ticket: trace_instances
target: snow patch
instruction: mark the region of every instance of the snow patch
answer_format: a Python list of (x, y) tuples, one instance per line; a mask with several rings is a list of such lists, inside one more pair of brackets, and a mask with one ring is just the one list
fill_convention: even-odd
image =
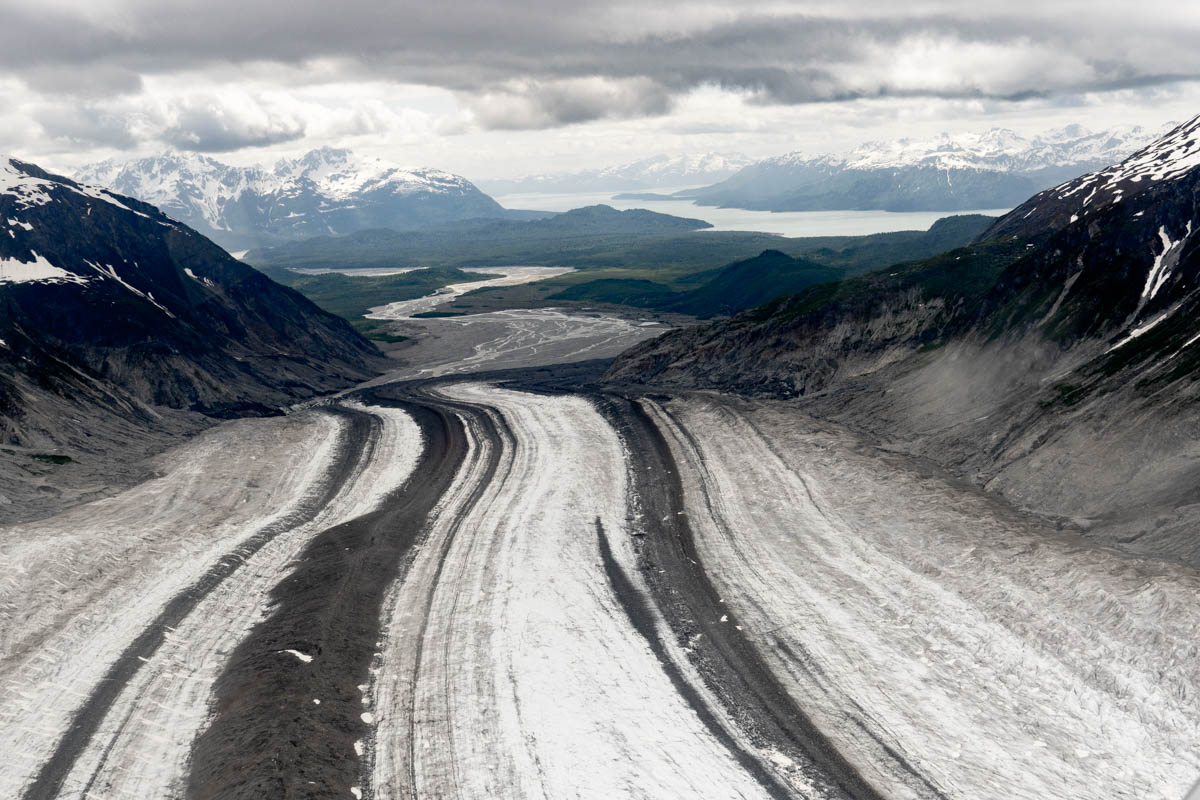
[(1134, 153), (1114, 166), (1067, 182), (1052, 190), (1060, 201), (1089, 190), (1081, 205), (1086, 207), (1094, 203), (1100, 207), (1120, 202), (1131, 185), (1136, 185), (1139, 190), (1158, 182), (1179, 179), (1200, 165), (1200, 117), (1199, 115)]
[(112, 265), (102, 265), (84, 259), (84, 263), (90, 266), (105, 277), (114, 280), (119, 283), (130, 292), (146, 300), (156, 307), (172, 319), (176, 316), (168, 309), (154, 299), (151, 293), (143, 292), (130, 284), (121, 277)]
[(313, 661), (314, 657), (310, 655), (294, 649), (284, 649), (276, 652), (292, 655), (304, 663), (309, 663)]
[(1189, 220), (1185, 234), (1179, 241), (1172, 241), (1166, 230), (1165, 226), (1160, 227), (1159, 236), (1163, 248), (1156, 256), (1142, 293), (1143, 301), (1153, 298), (1171, 274), (1171, 266), (1166, 261), (1167, 256), (1180, 245), (1187, 241), (1192, 232), (1192, 224)]
[(17, 210), (50, 204), (54, 200), (53, 191), (66, 191), (104, 202), (140, 216), (150, 219), (149, 215), (128, 207), (106, 189), (81, 183), (73, 184), (58, 180), (37, 177), (26, 172), (16, 166), (17, 161), (9, 156), (0, 155), (0, 195), (10, 195), (18, 200)]
[(22, 261), (18, 259), (0, 259), (0, 283), (25, 283), (34, 282), (87, 284), (89, 279), (53, 265), (35, 251), (31, 251), (32, 261)]

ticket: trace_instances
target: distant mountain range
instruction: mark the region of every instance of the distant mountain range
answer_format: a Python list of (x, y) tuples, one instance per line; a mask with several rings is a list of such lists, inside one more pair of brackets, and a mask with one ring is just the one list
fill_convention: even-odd
[(271, 412), (320, 392), (339, 389), (378, 373), (382, 355), (345, 322), (234, 259), (207, 239), (138, 200), (48, 173), (31, 164), (0, 156), (0, 497), (22, 497), (23, 470), (3, 466), (27, 452), (60, 454), (69, 461), (83, 453), (100, 459), (104, 445), (127, 443), (162, 425), (176, 409), (218, 417)]
[(674, 192), (669, 198), (692, 201), (698, 205), (775, 211), (860, 210), (912, 211), (947, 211), (1012, 207), (1037, 191), (1120, 160), (1163, 133), (1135, 126), (1095, 133), (1075, 124), (1029, 138), (999, 127), (982, 133), (943, 134), (930, 140), (901, 139), (866, 143), (843, 155), (815, 155), (796, 152), (755, 162), (724, 180), (705, 187)]
[(849, 280), (815, 286), (720, 323), (670, 332), (625, 354), (609, 374), (610, 379), (791, 397), (813, 412), (859, 429), (892, 448), (926, 457), (1025, 506), (1107, 543), (1200, 566), (1200, 508), (1194, 500), (1200, 470), (1200, 236), (1200, 123), (1198, 116), (1116, 164), (1042, 191), (993, 224), (972, 245)]
[(281, 159), (272, 168), (231, 166), (194, 153), (172, 153), (129, 161), (105, 161), (79, 169), (74, 177), (81, 182), (101, 185), (151, 204), (231, 250), (242, 250), (322, 235), (339, 235), (370, 228), (413, 229), (449, 221), (476, 218), (524, 218), (528, 216), (509, 212), (465, 178), (435, 169), (406, 169), (375, 159), (359, 158), (346, 149), (321, 148), (296, 159)]
[(516, 179), (490, 179), (477, 181), (479, 185), (492, 194), (539, 193), (622, 192), (641, 189), (665, 189), (709, 184), (726, 178), (752, 163), (752, 159), (738, 154), (699, 153), (693, 154), (660, 155), (616, 166), (565, 173), (551, 173), (531, 175)]
[(711, 223), (638, 209), (619, 211), (605, 205), (595, 205), (529, 221), (472, 220), (446, 224), (417, 231), (366, 230), (344, 236), (324, 236), (248, 252), (246, 262), (263, 267), (309, 268), (314, 267), (360, 268), (405, 265), (448, 266), (472, 266), (510, 264), (552, 265), (574, 264), (577, 256), (591, 257), (629, 241), (712, 228)]

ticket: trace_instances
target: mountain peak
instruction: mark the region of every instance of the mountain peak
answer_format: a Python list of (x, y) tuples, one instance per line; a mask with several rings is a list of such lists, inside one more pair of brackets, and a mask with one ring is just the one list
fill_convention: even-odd
[[(130, 207), (131, 203), (124, 202), (129, 198), (123, 198), (107, 189), (78, 182), (66, 177), (52, 174), (33, 164), (12, 156), (0, 155), (0, 201), (7, 196), (13, 199), (10, 212), (48, 204), (54, 201), (54, 191), (63, 190), (95, 200), (99, 200), (122, 209), (147, 217), (152, 209), (141, 210)], [(0, 215), (0, 223), (13, 224), (5, 215)]]
[(503, 216), (503, 209), (464, 178), (434, 169), (406, 169), (375, 158), (362, 158), (346, 148), (321, 147), (294, 159), (280, 159), (272, 168), (231, 166), (199, 154), (171, 152), (121, 163), (110, 160), (82, 168), (78, 174), (82, 180), (113, 187), (116, 191), (151, 203), (230, 248), (240, 249), (309, 236), (349, 233), (371, 227), (403, 227), (468, 218)]
[(1030, 236), (1042, 231), (1063, 227), (1083, 217), (1133, 197), (1162, 183), (1184, 178), (1200, 167), (1200, 114), (1176, 127), (1112, 166), (1082, 176), (1039, 193), (996, 222), (987, 236)]
[(928, 166), (940, 169), (970, 169), (1017, 173), (1048, 169), (1078, 163), (1093, 167), (1098, 163), (1112, 163), (1152, 140), (1153, 134), (1138, 126), (1096, 134), (1077, 123), (1029, 137), (1007, 128), (997, 127), (981, 132), (943, 132), (927, 139), (902, 138), (866, 142), (845, 153), (810, 154), (795, 151), (759, 162), (761, 164), (834, 166), (845, 169), (891, 169), (915, 166)]

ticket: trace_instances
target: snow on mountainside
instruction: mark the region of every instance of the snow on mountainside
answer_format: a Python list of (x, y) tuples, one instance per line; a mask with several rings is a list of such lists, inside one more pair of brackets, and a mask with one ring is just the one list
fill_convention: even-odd
[(0, 438), (20, 445), (40, 423), (40, 396), (47, 388), (71, 402), (81, 402), (98, 392), (123, 408), (139, 403), (221, 414), (281, 405), (373, 375), (378, 352), (343, 321), (231, 257), (214, 244), (145, 203), (52, 174), (17, 159), (0, 157), (0, 342)]
[(727, 178), (753, 161), (739, 154), (693, 153), (670, 155), (662, 154), (629, 163), (608, 167), (568, 173), (547, 173), (531, 175), (515, 179), (492, 179), (480, 182), (481, 186), (494, 193), (612, 191), (625, 191), (635, 189), (673, 188), (686, 185), (706, 184)]
[(507, 212), (466, 179), (437, 169), (407, 169), (376, 159), (360, 158), (345, 149), (321, 148), (296, 159), (282, 159), (272, 168), (230, 166), (198, 154), (172, 153), (125, 162), (109, 160), (82, 168), (77, 175), (80, 180), (103, 185), (153, 204), (233, 250), (326, 234), (343, 234), (376, 227), (407, 229), (461, 219), (505, 216)]
[(1166, 181), (1176, 181), (1190, 175), (1200, 164), (1200, 115), (1171, 130), (1165, 135), (1122, 160), (1114, 159), (1111, 166), (1079, 177), (1039, 193), (997, 222), (988, 236), (1020, 235), (1027, 236), (1046, 230), (1060, 228), (1081, 218), (1133, 197)]
[(870, 169), (930, 166), (940, 169), (974, 169), (1022, 173), (1086, 163), (1114, 163), (1163, 133), (1136, 126), (1095, 133), (1079, 125), (1070, 125), (1029, 138), (1008, 129), (994, 128), (982, 133), (943, 133), (931, 139), (915, 140), (905, 138), (889, 141), (868, 142), (843, 155), (814, 155), (796, 152), (758, 162), (784, 165), (819, 164), (849, 169)]
[(943, 134), (928, 140), (903, 139), (865, 143), (848, 153), (818, 155), (796, 152), (756, 162), (722, 182), (699, 189), (678, 192), (676, 196), (707, 205), (778, 211), (877, 209), (893, 211), (958, 210), (1013, 207), (1038, 190), (1121, 159), (1160, 135), (1139, 126), (1094, 133), (1077, 124), (1029, 137), (999, 127), (982, 133)]

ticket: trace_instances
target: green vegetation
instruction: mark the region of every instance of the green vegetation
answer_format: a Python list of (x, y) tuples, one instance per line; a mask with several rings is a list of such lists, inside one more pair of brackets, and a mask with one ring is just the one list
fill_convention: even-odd
[(500, 276), (449, 269), (421, 269), (395, 275), (351, 276), (339, 273), (304, 274), (287, 269), (267, 267), (261, 270), (277, 282), (296, 290), (327, 311), (347, 319), (361, 333), (369, 338), (390, 343), (405, 341), (407, 337), (388, 333), (386, 321), (364, 319), (370, 308), (429, 295), (450, 284), (480, 281)]
[(354, 276), (333, 272), (317, 274), (298, 273), (288, 269), (266, 268), (261, 270), (274, 280), (298, 291), (329, 312), (348, 319), (358, 319), (371, 308), (390, 303), (426, 296), (449, 284), (481, 281), (500, 276), (478, 273), (471, 273), (456, 269), (420, 269), (396, 275), (374, 275)]
[(678, 295), (666, 285), (649, 280), (637, 278), (603, 278), (580, 283), (576, 283), (558, 292), (547, 296), (547, 300), (563, 300), (583, 302), (610, 303), (642, 307), (650, 307), (663, 304), (668, 304)]
[(970, 318), (981, 306), (1001, 275), (1024, 254), (1023, 245), (1009, 240), (992, 240), (946, 252), (920, 261), (895, 265), (890, 268), (854, 278), (816, 286), (793, 295), (778, 298), (754, 310), (753, 319), (784, 322), (815, 314), (854, 314), (870, 316), (874, 305), (886, 299), (900, 296), (917, 289), (923, 297), (943, 299), (959, 318)]
[[(370, 231), (350, 237), (316, 239), (292, 246), (293, 266), (380, 267), (410, 263), (417, 241), (424, 263), (573, 265), (578, 271), (531, 284), (484, 288), (465, 294), (446, 311), (428, 312), (421, 317), (553, 304), (614, 305), (700, 317), (733, 314), (811, 287), (856, 276), (896, 263), (929, 257), (973, 240), (993, 219), (977, 215), (951, 217), (938, 221), (927, 231), (907, 231), (861, 236), (790, 238), (750, 232), (691, 231), (666, 235), (644, 233), (682, 224), (674, 216), (619, 217), (620, 234), (609, 230), (614, 221), (608, 212), (572, 217), (572, 213), (533, 223), (468, 223), (455, 230), (412, 233)], [(448, 266), (426, 268), (395, 276), (305, 275), (275, 266), (261, 267), (273, 278), (300, 291), (323, 308), (351, 320), (367, 336), (381, 337), (378, 326), (360, 318), (371, 307), (430, 294), (446, 284), (478, 280), (480, 276)]]

